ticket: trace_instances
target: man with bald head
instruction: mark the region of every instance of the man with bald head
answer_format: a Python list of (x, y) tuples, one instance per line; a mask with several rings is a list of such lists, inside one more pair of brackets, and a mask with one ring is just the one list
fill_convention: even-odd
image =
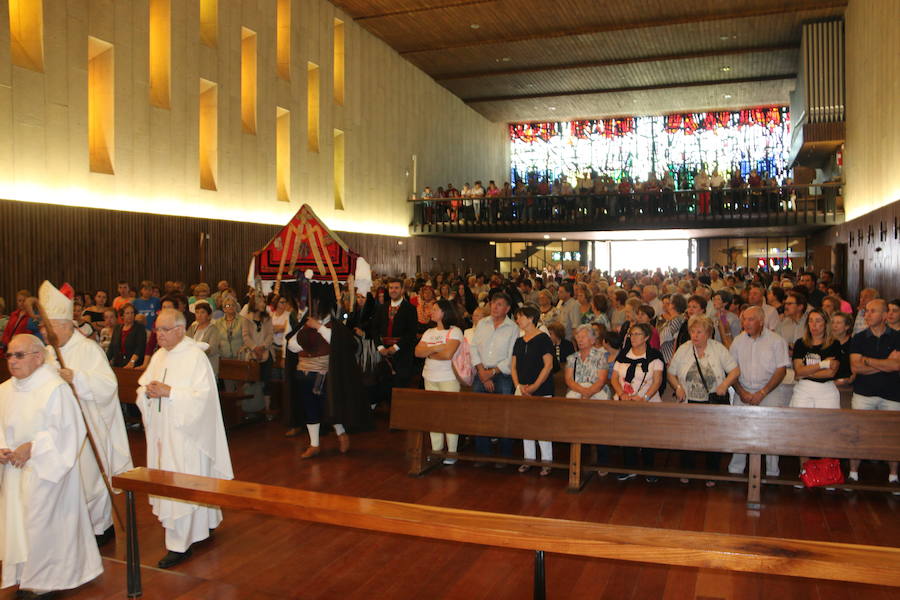
[(97, 577), (103, 570), (87, 509), (77, 466), (78, 454), (85, 441), (85, 427), (72, 391), (52, 366), (45, 364), (45, 348), (38, 338), (29, 334), (20, 334), (13, 337), (6, 352), (11, 378), (0, 385), (0, 512), (0, 559), (2, 563), (2, 588), (19, 584), (18, 598), (41, 598), (55, 591), (75, 588)]
[[(732, 404), (738, 406), (788, 406), (791, 396), (791, 387), (781, 384), (791, 363), (786, 340), (765, 326), (765, 313), (760, 306), (751, 306), (741, 313), (742, 333), (735, 338), (729, 350), (739, 365), (740, 375), (733, 388)], [(736, 474), (742, 473), (746, 465), (746, 454), (734, 454), (729, 465), (729, 472)], [(780, 474), (778, 456), (766, 456), (766, 476), (776, 477)]]
[[(58, 369), (59, 377), (74, 386), (105, 471), (109, 478), (133, 468), (123, 414), (119, 403), (117, 379), (102, 348), (95, 342), (74, 329), (73, 316), (73, 300), (45, 280), (39, 289), (39, 299), (56, 338), (65, 368), (60, 368), (52, 348), (48, 348), (48, 364)], [(103, 545), (114, 537), (112, 513), (112, 501), (90, 445), (85, 443), (79, 451), (79, 468), (93, 529), (98, 545)]]
[[(856, 375), (853, 385), (852, 408), (859, 410), (883, 410), (900, 411), (900, 378), (897, 373), (900, 369), (900, 333), (887, 326), (886, 320), (887, 310), (887, 301), (877, 298), (869, 300), (865, 307), (865, 320), (867, 328), (853, 336), (850, 342), (850, 355), (851, 369)], [(894, 461), (889, 463), (889, 484), (898, 485), (898, 463)], [(850, 460), (849, 481), (858, 481), (859, 460)], [(895, 494), (900, 495), (900, 486)]]
[[(205, 351), (207, 345), (185, 336), (185, 315), (172, 308), (161, 310), (155, 323), (159, 347), (139, 381), (137, 403), (143, 415), (147, 445), (147, 466), (151, 468), (223, 479), (233, 479), (233, 473), (221, 413), (215, 377)], [(191, 544), (208, 538), (211, 530), (217, 527), (222, 520), (221, 510), (216, 507), (152, 497), (149, 502), (166, 531), (165, 541), (168, 552), (158, 563), (159, 568), (169, 568), (186, 560), (191, 554)]]

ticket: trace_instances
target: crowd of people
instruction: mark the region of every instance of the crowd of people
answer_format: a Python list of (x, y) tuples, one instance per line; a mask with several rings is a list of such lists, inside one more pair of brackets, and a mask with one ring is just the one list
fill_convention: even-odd
[[(618, 176), (588, 171), (573, 184), (564, 176), (554, 178), (533, 174), (526, 180), (521, 179), (513, 185), (506, 181), (500, 187), (491, 179), (485, 187), (480, 180), (471, 185), (467, 181), (459, 190), (452, 183), (435, 188), (425, 186), (418, 198), (416, 218), (419, 223), (430, 224), (446, 222), (485, 223), (543, 220), (549, 219), (618, 217), (655, 214), (672, 215), (682, 212), (693, 212), (704, 215), (738, 211), (747, 212), (797, 210), (798, 198), (808, 195), (810, 188), (794, 186), (792, 178), (786, 177), (780, 182), (774, 177), (752, 170), (744, 178), (739, 168), (724, 174), (715, 169), (708, 173), (705, 169), (677, 178), (669, 171), (661, 179), (653, 171), (643, 180), (624, 174)], [(824, 188), (823, 193), (830, 198), (835, 188)]]
[[(77, 467), (81, 477), (56, 476), (27, 492), (70, 506), (76, 518), (69, 526), (81, 560), (78, 573), (30, 572), (55, 559), (51, 549), (39, 560), (16, 562), (16, 543), (3, 568), (4, 586), (14, 581), (34, 592), (73, 587), (97, 575), (96, 546), (85, 542), (92, 531), (101, 545), (113, 535), (109, 500), (99, 473), (117, 474), (131, 467), (124, 421), (147, 430), (148, 466), (230, 479), (232, 472), (216, 390), (229, 384), (216, 379), (220, 357), (259, 362), (261, 379), (244, 412), (271, 418), (270, 387), (273, 381), (291, 378), (289, 437), (309, 435), (303, 460), (321, 456), (321, 425), (333, 426), (340, 453), (350, 449), (349, 432), (366, 430), (378, 405), (389, 406), (392, 389), (409, 387), (452, 392), (470, 384), (473, 392), (609, 400), (632, 403), (657, 402), (840, 409), (842, 391), (850, 395), (849, 405), (856, 410), (900, 410), (900, 300), (885, 300), (872, 288), (861, 290), (855, 311), (830, 272), (777, 273), (716, 267), (690, 272), (658, 271), (603, 273), (592, 270), (521, 270), (510, 275), (420, 273), (413, 277), (374, 276), (371, 283), (336, 297), (333, 286), (309, 283), (281, 295), (253, 290), (241, 297), (223, 280), (213, 293), (206, 283), (195, 284), (189, 297), (180, 282), (141, 282), (135, 294), (128, 282), (120, 281), (112, 303), (106, 291), (63, 294), (46, 281), (39, 294), (50, 321), (41, 324), (27, 307), (30, 291), (20, 290), (12, 313), (2, 315), (0, 348), (14, 377), (0, 386), (0, 456), (7, 513), (26, 509), (8, 493), (23, 484), (17, 473), (28, 467), (40, 473), (65, 473)], [(165, 528), (168, 553), (159, 563), (162, 568), (177, 564), (222, 521), (218, 509), (154, 499), (152, 508)], [(522, 474), (539, 465), (540, 477), (552, 473), (553, 441), (521, 440)], [(102, 456), (85, 459), (84, 428), (59, 427), (59, 419), (75, 421), (70, 388), (88, 408), (83, 421), (101, 437)], [(125, 403), (122, 416), (112, 367), (142, 370), (136, 404)], [(513, 457), (517, 440), (473, 437), (473, 450), (500, 469), (507, 466), (490, 456)], [(620, 481), (637, 477), (628, 469), (654, 471), (655, 451), (644, 448), (623, 448)], [(684, 469), (712, 475), (724, 467), (721, 454), (684, 452), (681, 457)], [(464, 441), (456, 432), (431, 432), (431, 446), (452, 466)], [(29, 529), (41, 525), (22, 514), (22, 535), (38, 548), (51, 548), (52, 541)], [(736, 475), (746, 468), (746, 456), (732, 454), (725, 468)], [(780, 476), (779, 456), (766, 456), (766, 476)], [(900, 493), (896, 462), (890, 462), (887, 482)], [(597, 460), (611, 467), (612, 448), (600, 446)], [(858, 481), (860, 460), (850, 460), (847, 480)], [(11, 408), (27, 400), (30, 412)], [(59, 354), (44, 345), (54, 341)]]

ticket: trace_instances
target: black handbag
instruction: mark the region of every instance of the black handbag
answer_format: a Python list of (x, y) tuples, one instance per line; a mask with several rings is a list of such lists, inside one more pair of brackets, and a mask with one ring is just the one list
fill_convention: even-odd
[(702, 369), (697, 356), (695, 348), (692, 347), (693, 356), (698, 369), (698, 373), (705, 388), (708, 394), (708, 402), (712, 404), (727, 405), (731, 403), (728, 394), (720, 395), (710, 391), (704, 376), (703, 377)]

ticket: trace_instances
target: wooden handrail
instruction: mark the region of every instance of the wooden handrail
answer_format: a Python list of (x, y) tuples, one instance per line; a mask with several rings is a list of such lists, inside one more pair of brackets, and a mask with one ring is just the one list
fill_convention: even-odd
[(900, 548), (626, 526), (484, 512), (329, 494), (241, 481), (230, 481), (143, 468), (138, 468), (113, 478), (113, 485), (128, 492), (131, 503), (136, 492), (288, 518), (382, 532), (484, 545), (617, 560), (814, 578), (900, 587)]

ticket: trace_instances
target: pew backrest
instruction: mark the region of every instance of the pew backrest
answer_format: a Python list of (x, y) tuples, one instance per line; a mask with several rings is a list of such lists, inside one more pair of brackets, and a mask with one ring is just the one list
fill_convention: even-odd
[(613, 401), (533, 397), (474, 393), (395, 389), (392, 396), (391, 428), (412, 431), (448, 431), (470, 435), (550, 440), (560, 442), (751, 454), (770, 454), (892, 460), (900, 460), (900, 412), (733, 406), (662, 403), (629, 403)]

